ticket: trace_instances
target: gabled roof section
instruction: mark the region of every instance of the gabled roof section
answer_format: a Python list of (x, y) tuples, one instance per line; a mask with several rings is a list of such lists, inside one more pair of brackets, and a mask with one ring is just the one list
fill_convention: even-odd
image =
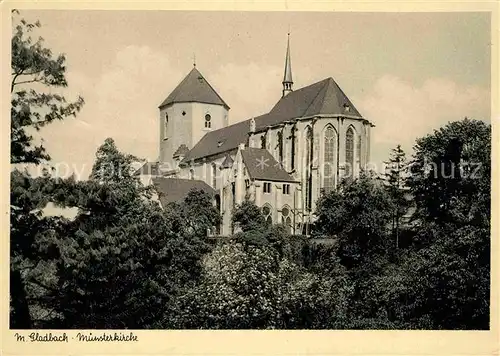
[(162, 103), (159, 107), (161, 108), (170, 104), (182, 102), (196, 102), (221, 105), (229, 109), (229, 107), (203, 76), (196, 67), (195, 66), (181, 82)]
[(361, 115), (335, 81), (331, 77), (321, 81), (294, 91), (281, 98), (268, 114), (255, 118), (257, 131), (261, 130), (268, 126), (277, 124), (291, 119), (319, 115), (347, 115), (362, 118)]
[(182, 202), (190, 191), (193, 189), (201, 189), (211, 196), (215, 196), (216, 191), (206, 183), (203, 181), (197, 180), (158, 177), (160, 178), (153, 178), (152, 182), (158, 192), (160, 203), (164, 206), (169, 203), (174, 202)]
[(270, 153), (266, 149), (258, 148), (246, 148), (241, 151), (243, 162), (245, 165), (250, 178), (258, 180), (278, 181), (289, 182), (296, 182), (282, 167), (280, 163), (276, 161)]
[(237, 148), (240, 143), (246, 143), (248, 137), (249, 127), (249, 119), (220, 129), (209, 132), (203, 136), (199, 142), (189, 151), (183, 160), (184, 163), (201, 158), (229, 151)]

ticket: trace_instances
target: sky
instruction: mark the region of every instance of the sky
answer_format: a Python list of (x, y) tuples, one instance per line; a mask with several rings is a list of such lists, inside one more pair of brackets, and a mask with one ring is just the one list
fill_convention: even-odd
[(74, 173), (83, 180), (90, 172), (97, 149), (107, 137), (112, 137), (120, 150), (150, 160), (156, 160), (158, 155), (159, 105), (192, 68), (194, 55), (199, 70), (230, 107), (229, 120), (233, 123), (268, 112), (281, 96), (283, 71), (288, 30), (290, 35), (294, 90), (332, 76), (362, 115), (373, 123), (371, 146), (371, 162), (387, 161), (390, 149), (400, 143), (410, 157), (415, 140), (452, 121), (468, 117), (490, 122), (491, 72), (490, 15), (486, 13), (375, 13), (349, 12), (250, 12), (35, 10), (24, 10), (19, 15), (29, 21), (40, 20), (42, 27), (34, 34), (44, 37), (46, 46), (56, 53), (66, 53), (68, 88), (57, 91), (74, 100), (80, 94), (87, 102), (77, 117), (48, 125), (36, 134), (52, 157), (52, 165), (57, 167), (59, 176)]

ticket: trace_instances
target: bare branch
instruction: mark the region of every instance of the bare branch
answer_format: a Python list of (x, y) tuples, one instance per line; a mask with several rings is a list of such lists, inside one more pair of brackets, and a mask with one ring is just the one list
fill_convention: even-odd
[(43, 81), (39, 78), (35, 78), (37, 79), (23, 81), (13, 84), (16, 85), (25, 84), (28, 83), (39, 82)]

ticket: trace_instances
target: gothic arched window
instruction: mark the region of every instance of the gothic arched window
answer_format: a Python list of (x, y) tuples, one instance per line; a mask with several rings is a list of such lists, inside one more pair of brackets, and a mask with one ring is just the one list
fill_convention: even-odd
[(264, 205), (262, 209), (262, 213), (264, 216), (266, 223), (266, 224), (271, 225), (272, 223), (272, 208), (270, 205), (266, 204), (267, 205)]
[(291, 233), (292, 231), (292, 225), (291, 212), (289, 207), (288, 206), (284, 206), (282, 209), (281, 214), (282, 212), (282, 217), (281, 221), (288, 233)]
[(336, 136), (334, 128), (328, 125), (324, 133), (324, 146), (323, 179), (323, 187), (326, 194), (334, 188), (335, 180), (335, 157), (336, 149), (335, 150), (336, 143)]
[(350, 179), (353, 178), (354, 166), (354, 131), (352, 127), (349, 127), (346, 133), (346, 150), (345, 154), (346, 160), (345, 158), (346, 163), (345, 170), (345, 176)]
[(361, 135), (359, 135), (357, 136), (356, 149), (356, 160), (359, 171), (361, 168)]
[(211, 128), (211, 116), (210, 114), (206, 114), (205, 117), (205, 128)]
[(290, 160), (291, 158), (290, 165), (290, 169), (293, 170), (295, 169), (295, 154), (296, 138), (295, 134), (296, 128), (295, 126), (292, 126), (291, 130), (291, 134), (289, 138), (291, 140), (290, 149), (291, 153)]
[(309, 212), (312, 208), (312, 174), (313, 152), (313, 133), (311, 127), (307, 127), (306, 132), (306, 148), (304, 152), (305, 154), (305, 165), (306, 181), (305, 198), (306, 208)]
[(212, 186), (215, 190), (216, 187), (217, 175), (217, 168), (215, 163), (212, 163), (211, 167), (212, 169)]
[(282, 132), (278, 132), (277, 135), (277, 139), (278, 159), (279, 163), (283, 163), (283, 134)]
[(266, 139), (266, 133), (264, 133), (261, 137), (261, 148), (266, 149), (267, 144)]

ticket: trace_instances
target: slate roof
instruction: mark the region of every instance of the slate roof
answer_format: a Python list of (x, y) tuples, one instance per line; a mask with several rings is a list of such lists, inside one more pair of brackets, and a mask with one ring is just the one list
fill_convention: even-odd
[[(256, 131), (262, 130), (271, 125), (275, 125), (294, 118), (307, 117), (317, 115), (348, 115), (363, 118), (335, 81), (331, 77), (292, 92), (280, 99), (277, 104), (273, 107), (269, 113), (256, 118)], [(344, 110), (344, 105), (349, 106), (349, 111)]]
[(197, 69), (198, 68), (194, 67), (181, 82), (162, 103), (159, 107), (161, 108), (173, 103), (186, 102), (196, 102), (221, 105), (229, 109), (229, 107), (203, 76)]
[(159, 163), (157, 162), (147, 162), (134, 172), (134, 176), (143, 175), (160, 175), (159, 170)]
[(237, 148), (240, 143), (246, 143), (247, 141), (249, 129), (249, 119), (220, 129), (209, 132), (201, 138), (201, 140), (187, 153), (182, 162), (189, 162), (190, 160), (226, 152)]
[(282, 167), (280, 163), (276, 161), (270, 153), (266, 149), (258, 148), (246, 148), (241, 151), (242, 157), (248, 173), (252, 179), (273, 181), (296, 182)]
[[(256, 132), (263, 131), (269, 126), (279, 124), (289, 120), (293, 119), (318, 115), (344, 115), (363, 119), (359, 112), (334, 80), (330, 77), (321, 81), (296, 90), (281, 98), (269, 113), (255, 117)], [(236, 149), (240, 143), (246, 143), (250, 127), (250, 119), (214, 131), (208, 132), (193, 148), (184, 158), (184, 162), (201, 158)], [(345, 111), (345, 105), (349, 107), (349, 111)]]
[(172, 202), (181, 202), (187, 195), (191, 189), (201, 189), (213, 197), (217, 192), (204, 181), (196, 180), (158, 177), (160, 178), (153, 178), (152, 182), (158, 192), (160, 201), (163, 206)]

